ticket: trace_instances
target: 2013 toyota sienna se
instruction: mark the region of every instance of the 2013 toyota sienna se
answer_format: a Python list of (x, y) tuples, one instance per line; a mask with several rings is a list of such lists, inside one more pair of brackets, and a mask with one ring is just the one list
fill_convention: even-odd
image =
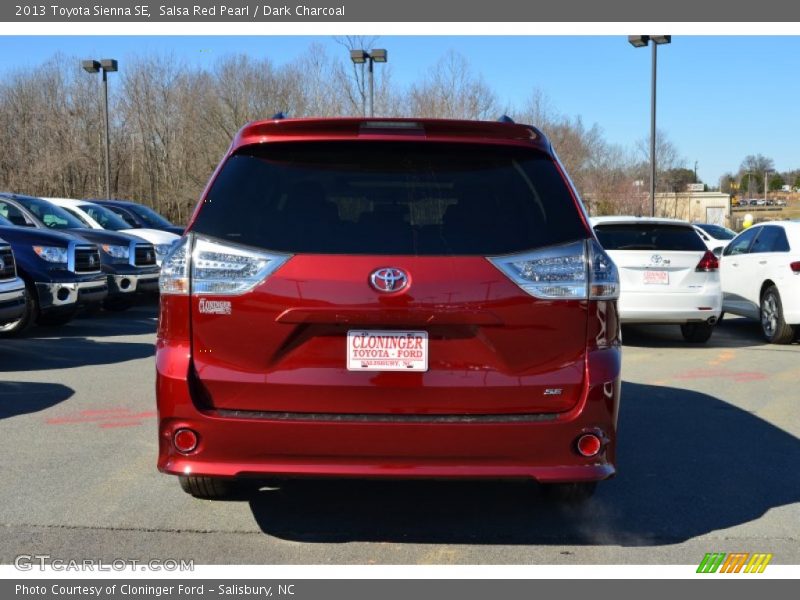
[(251, 123), (238, 133), (203, 194), (183, 238), (166, 257), (161, 270), (161, 300), (156, 359), (160, 471), (180, 476), (183, 489), (197, 497), (220, 497), (243, 478), (342, 477), (443, 478), (519, 478), (537, 481), (558, 498), (581, 501), (592, 494), (596, 482), (614, 476), (621, 356), (616, 302), (619, 284), (616, 267), (597, 242), (581, 203), (546, 137), (534, 127), (514, 123), (435, 120), (276, 119)]

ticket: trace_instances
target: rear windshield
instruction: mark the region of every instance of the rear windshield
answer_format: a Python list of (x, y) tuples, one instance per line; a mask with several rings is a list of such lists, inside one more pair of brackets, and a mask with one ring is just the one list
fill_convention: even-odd
[(632, 223), (630, 224), (600, 224), (595, 226), (595, 231), (602, 246), (607, 250), (639, 250), (680, 251), (706, 251), (706, 246), (694, 229), (690, 226), (679, 225)]
[(737, 234), (731, 230), (719, 225), (707, 224), (698, 224), (697, 226), (705, 231), (717, 240), (732, 240)]
[(551, 159), (531, 149), (484, 145), (365, 141), (361, 142), (279, 143), (246, 147), (226, 162), (210, 191), (191, 230), (231, 241), (289, 253), (442, 255), (499, 255), (586, 238), (587, 232), (568, 189)]

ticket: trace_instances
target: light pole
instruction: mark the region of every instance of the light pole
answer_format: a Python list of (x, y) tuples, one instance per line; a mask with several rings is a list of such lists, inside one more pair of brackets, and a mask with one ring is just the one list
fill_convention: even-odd
[(93, 74), (102, 71), (102, 78), (104, 90), (104, 114), (105, 136), (105, 178), (106, 198), (110, 198), (110, 146), (109, 123), (108, 90), (107, 72), (118, 72), (118, 61), (114, 59), (103, 59), (99, 61), (95, 60), (83, 60), (81, 64), (83, 69), (87, 72)]
[[(355, 64), (361, 64), (368, 63), (369, 81), (370, 113), (370, 117), (374, 117), (374, 69), (373, 64), (376, 62), (385, 64), (388, 60), (388, 52), (384, 49), (374, 49), (369, 52), (362, 49), (350, 50), (350, 55), (351, 61)], [(362, 103), (362, 113), (366, 112), (365, 111)]]
[(652, 41), (651, 104), (651, 123), (650, 146), (650, 163), (651, 177), (650, 184), (651, 206), (651, 216), (655, 216), (656, 161), (655, 153), (656, 145), (656, 87), (657, 65), (657, 46), (663, 44), (667, 44), (671, 43), (671, 35), (635, 35), (633, 36), (628, 36), (629, 43), (636, 48), (645, 47)]
[(765, 207), (766, 205), (767, 200), (768, 184), (768, 174), (774, 172), (774, 169), (765, 169), (764, 174), (764, 197)]

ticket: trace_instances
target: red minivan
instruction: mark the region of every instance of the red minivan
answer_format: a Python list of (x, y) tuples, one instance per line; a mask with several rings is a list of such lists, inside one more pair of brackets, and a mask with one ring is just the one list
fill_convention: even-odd
[(184, 236), (163, 263), (156, 363), (159, 419), (159, 470), (179, 476), (184, 490), (198, 497), (223, 497), (240, 479), (310, 477), (513, 478), (534, 480), (563, 500), (582, 500), (592, 495), (597, 481), (614, 476), (621, 358), (617, 304), (618, 270), (595, 239), (582, 204), (544, 134), (533, 127), (511, 122), (345, 118), (272, 120), (248, 124), (237, 135), (207, 187)]

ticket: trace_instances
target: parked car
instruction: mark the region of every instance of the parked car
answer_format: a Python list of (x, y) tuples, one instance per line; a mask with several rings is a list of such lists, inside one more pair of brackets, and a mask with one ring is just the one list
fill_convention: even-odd
[(721, 259), (721, 270), (724, 311), (754, 319), (760, 320), (764, 337), (769, 343), (784, 344), (792, 342), (800, 326), (800, 221), (780, 221), (753, 225), (738, 235), (723, 251)]
[(23, 316), (27, 302), (25, 284), (18, 276), (12, 247), (0, 237), (0, 329), (5, 326), (17, 321)]
[(100, 251), (101, 269), (108, 277), (108, 295), (104, 302), (104, 308), (111, 310), (125, 310), (131, 306), (136, 292), (156, 293), (158, 289), (158, 279), (160, 270), (156, 262), (156, 255), (153, 245), (137, 237), (109, 231), (86, 228), (83, 223), (64, 210), (40, 198), (22, 195), (2, 193), (0, 197), (0, 214), (4, 214), (9, 221), (19, 226), (68, 232), (97, 245)]
[(778, 199), (775, 201), (775, 205), (778, 206), (784, 207), (787, 206), (787, 201), (783, 199)]
[(184, 228), (175, 225), (151, 208), (134, 202), (120, 200), (100, 199), (87, 199), (91, 202), (105, 207), (111, 210), (127, 222), (131, 228), (139, 229), (144, 228), (156, 229), (169, 232), (179, 236), (183, 235)]
[(157, 396), (159, 415), (159, 470), (179, 476), (184, 491), (205, 498), (228, 494), (237, 477), (314, 476), (519, 478), (539, 481), (548, 492), (570, 500), (588, 499), (598, 482), (614, 475), (621, 358), (616, 310), (618, 276), (613, 263), (594, 238), (582, 206), (544, 135), (533, 127), (509, 122), (346, 118), (267, 121), (248, 124), (237, 134), (185, 235), (162, 265), (160, 326), (157, 347)]
[(71, 320), (81, 307), (98, 305), (104, 301), (108, 292), (106, 276), (100, 271), (100, 257), (98, 247), (70, 234), (16, 226), (3, 217), (0, 209), (0, 237), (10, 244), (13, 250), (18, 276), (24, 281), (27, 293), (25, 307), (20, 317), (0, 325), (0, 336), (17, 335), (34, 323), (45, 325), (61, 325)]
[(620, 275), (619, 317), (622, 323), (672, 323), (680, 325), (683, 337), (687, 342), (700, 343), (708, 342), (721, 311), (721, 292), (717, 258), (706, 246), (689, 222), (673, 219), (622, 216), (594, 217), (592, 222), (599, 241), (617, 265)]
[(158, 229), (144, 228), (133, 228), (118, 215), (106, 207), (83, 200), (79, 200), (60, 198), (46, 198), (46, 200), (64, 209), (82, 222), (86, 228), (103, 229), (136, 236), (153, 244), (156, 255), (156, 263), (160, 266), (163, 259), (171, 247), (180, 237), (176, 234)]
[(693, 225), (695, 230), (704, 242), (707, 248), (718, 255), (717, 250), (725, 247), (729, 241), (736, 237), (736, 232), (720, 225), (704, 223), (694, 223)]

